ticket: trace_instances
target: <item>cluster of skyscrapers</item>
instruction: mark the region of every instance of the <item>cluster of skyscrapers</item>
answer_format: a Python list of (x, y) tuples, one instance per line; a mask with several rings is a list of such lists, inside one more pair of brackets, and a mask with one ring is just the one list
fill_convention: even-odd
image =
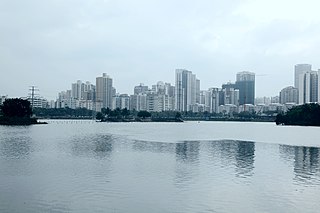
[(79, 80), (76, 82), (71, 84), (71, 90), (62, 91), (58, 95), (57, 102), (53, 103), (56, 108), (63, 108), (68, 107), (73, 109), (80, 108), (88, 108), (86, 109), (101, 111), (101, 108), (112, 108), (112, 103), (113, 97), (116, 92), (113, 86), (113, 79), (105, 73), (100, 77), (96, 77), (96, 85), (92, 84), (88, 81), (84, 83)]
[[(290, 86), (283, 88), (280, 92), (279, 96), (273, 97), (255, 98), (255, 73), (245, 71), (236, 73), (236, 82), (229, 82), (224, 84), (220, 87), (212, 87), (205, 90), (200, 90), (200, 81), (195, 74), (188, 70), (184, 69), (175, 69), (175, 85), (160, 81), (150, 87), (141, 83), (133, 88), (133, 94), (121, 94), (117, 92), (113, 85), (113, 79), (105, 73), (97, 77), (94, 85), (88, 81), (84, 82), (79, 80), (71, 84), (71, 88), (59, 93), (56, 101), (49, 102), (35, 93), (38, 90), (33, 87), (29, 95), (26, 99), (31, 100), (35, 107), (63, 108), (68, 107), (73, 109), (80, 108), (85, 108), (96, 111), (101, 111), (102, 108), (117, 109), (115, 108), (134, 110), (139, 111), (144, 110), (152, 112), (171, 111), (188, 111), (197, 112), (224, 113), (229, 114), (234, 112), (251, 111), (259, 112), (272, 111), (284, 111), (294, 105), (308, 103), (320, 102), (320, 69), (313, 72), (311, 64), (297, 64), (294, 68), (294, 86)], [(6, 96), (0, 96), (0, 104), (8, 97)]]
[(124, 94), (119, 94), (113, 86), (113, 79), (105, 73), (100, 77), (96, 77), (96, 84), (94, 85), (89, 82), (84, 83), (79, 80), (71, 85), (71, 89), (59, 93), (57, 101), (52, 103), (52, 107), (62, 108), (66, 107), (73, 108), (86, 108), (92, 110), (99, 111), (103, 108), (107, 108), (114, 109), (118, 108), (123, 109), (125, 108), (138, 111), (144, 110), (153, 112), (168, 111), (185, 111), (202, 112), (207, 111), (213, 113), (217, 113), (224, 110), (229, 112), (231, 110), (238, 111), (239, 106), (243, 105), (245, 110), (245, 105), (254, 105), (255, 89), (255, 74), (250, 72), (238, 72), (235, 83), (222, 84), (222, 88), (210, 88), (207, 90), (200, 90), (200, 81), (191, 71), (184, 69), (176, 69), (175, 74), (175, 85), (160, 81), (156, 84), (149, 87), (142, 84), (135, 86), (132, 95)]
[(58, 108), (70, 107), (74, 109), (77, 108), (86, 108), (92, 110), (99, 111), (103, 108), (115, 109), (118, 108), (122, 109), (127, 108), (127, 109), (141, 111), (141, 110), (154, 111), (163, 111), (174, 110), (174, 96), (175, 98), (174, 87), (169, 83), (159, 82), (151, 88), (142, 84), (134, 87), (134, 92), (132, 95), (124, 94), (119, 94), (113, 86), (113, 79), (105, 73), (103, 73), (102, 77), (97, 77), (95, 86), (89, 82), (84, 83), (80, 81), (73, 83), (70, 90), (63, 91), (58, 94), (58, 98), (54, 105)]
[(312, 65), (308, 64), (296, 64), (294, 70), (294, 86), (290, 86), (285, 88), (281, 90), (279, 95), (281, 104), (298, 104), (313, 103), (320, 102), (320, 79), (319, 74), (320, 76), (320, 70), (316, 71), (312, 71)]
[(251, 72), (246, 71), (237, 73), (236, 83), (231, 83), (223, 84), (221, 88), (212, 87), (207, 90), (200, 90), (200, 80), (196, 79), (196, 76), (190, 71), (178, 69), (176, 70), (175, 101), (175, 110), (180, 111), (185, 111), (202, 112), (206, 111), (211, 113), (228, 112), (232, 111), (237, 112), (241, 109), (241, 105), (244, 110), (246, 105), (254, 105), (255, 89), (255, 74)]

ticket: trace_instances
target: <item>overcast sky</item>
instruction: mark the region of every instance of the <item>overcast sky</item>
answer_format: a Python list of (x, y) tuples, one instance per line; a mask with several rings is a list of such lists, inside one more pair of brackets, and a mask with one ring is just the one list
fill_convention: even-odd
[(95, 82), (95, 78), (105, 72), (111, 76), (118, 92), (133, 94), (133, 87), (141, 82), (150, 86), (158, 81), (174, 83), (174, 73), (176, 68), (184, 68), (192, 71), (201, 81), (201, 89), (212, 87), (221, 87), (222, 82), (235, 81), (236, 73), (240, 71), (251, 71), (256, 73), (256, 96), (275, 96), (285, 86), (293, 85), (293, 66), (299, 63), (311, 63), (314, 70), (320, 69), (320, 4), (319, 0), (202, 0), (85, 0), (0, 0), (0, 95), (7, 95), (11, 97), (26, 96), (30, 85), (38, 86), (41, 95), (51, 100), (56, 98), (58, 92), (71, 88), (71, 83), (78, 80)]

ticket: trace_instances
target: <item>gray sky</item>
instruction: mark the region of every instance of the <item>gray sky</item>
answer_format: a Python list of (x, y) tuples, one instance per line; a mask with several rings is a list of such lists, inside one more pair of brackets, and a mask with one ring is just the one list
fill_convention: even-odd
[(59, 91), (70, 89), (72, 82), (79, 80), (95, 82), (95, 78), (105, 72), (111, 76), (118, 92), (131, 94), (134, 86), (142, 82), (150, 86), (158, 81), (174, 83), (174, 69), (185, 68), (194, 72), (201, 81), (201, 89), (212, 87), (220, 87), (223, 82), (234, 81), (237, 72), (246, 70), (256, 72), (256, 96), (275, 96), (284, 87), (293, 84), (293, 66), (298, 63), (311, 63), (314, 70), (320, 69), (320, 17), (318, 0), (223, 0), (175, 0), (26, 0), (0, 0), (0, 95), (19, 96), (26, 96), (30, 85), (38, 86), (41, 95), (54, 100)]

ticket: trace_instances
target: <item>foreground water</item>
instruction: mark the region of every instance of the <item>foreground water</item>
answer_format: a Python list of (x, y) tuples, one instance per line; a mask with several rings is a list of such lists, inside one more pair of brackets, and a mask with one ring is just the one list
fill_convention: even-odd
[(49, 125), (44, 125), (25, 127), (8, 127), (0, 126), (0, 212), (320, 212), (320, 151), (319, 128), (311, 127), (290, 127), (276, 126), (270, 123), (205, 122), (167, 123), (98, 123), (90, 121), (49, 121)]

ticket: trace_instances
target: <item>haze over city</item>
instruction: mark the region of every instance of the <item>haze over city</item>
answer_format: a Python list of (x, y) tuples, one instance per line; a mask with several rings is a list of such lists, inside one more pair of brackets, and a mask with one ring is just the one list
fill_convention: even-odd
[(40, 90), (40, 95), (50, 99), (55, 99), (59, 91), (69, 88), (71, 83), (79, 79), (94, 82), (96, 77), (107, 72), (114, 80), (114, 87), (121, 93), (131, 94), (133, 87), (141, 82), (149, 86), (159, 81), (174, 83), (174, 70), (181, 67), (190, 70), (201, 80), (201, 88), (218, 87), (229, 81), (235, 81), (235, 73), (243, 71), (256, 72), (256, 96), (276, 96), (282, 88), (293, 84), (294, 65), (301, 63), (312, 64), (314, 70), (320, 69), (320, 65), (318, 57), (320, 52), (320, 16), (317, 9), (320, 3), (314, 0), (302, 1), (220, 1), (201, 0), (196, 2), (190, 1), (104, 1), (100, 0), (88, 1), (40, 1), (36, 0), (24, 1), (16, 1), (2, 0), (0, 4), (0, 31), (0, 95), (8, 95), (12, 97), (26, 96), (30, 85), (36, 85)]

